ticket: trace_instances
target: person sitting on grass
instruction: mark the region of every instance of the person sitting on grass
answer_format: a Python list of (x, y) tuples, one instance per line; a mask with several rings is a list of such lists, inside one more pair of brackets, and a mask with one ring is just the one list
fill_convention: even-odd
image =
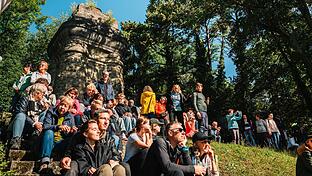
[(210, 145), (210, 143), (213, 138), (213, 136), (208, 136), (206, 135), (202, 132), (197, 132), (192, 136), (193, 145), (197, 154), (195, 155), (193, 160), (195, 165), (196, 164), (197, 164), (202, 166), (206, 168), (206, 175), (213, 176), (218, 176), (219, 174), (218, 168), (217, 166), (216, 155), (215, 157), (214, 152), (212, 149)]
[(305, 143), (298, 147), (297, 152), (298, 155), (296, 163), (296, 176), (308, 176), (312, 175), (312, 133), (311, 133), (306, 137), (305, 142)]

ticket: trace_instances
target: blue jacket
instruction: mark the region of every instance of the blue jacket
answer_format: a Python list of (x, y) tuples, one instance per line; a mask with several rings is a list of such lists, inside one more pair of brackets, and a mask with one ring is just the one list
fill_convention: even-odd
[[(53, 108), (50, 108), (47, 112), (45, 118), (43, 122), (43, 129), (46, 130), (50, 130), (54, 131), (54, 132), (59, 130), (59, 126), (57, 124), (59, 118), (61, 118), (57, 110), (57, 107)], [(64, 116), (64, 122), (63, 120), (62, 125), (66, 125), (70, 127), (76, 126), (75, 125), (74, 118), (68, 111)], [(62, 136), (66, 136), (67, 135), (62, 133)]]
[(105, 101), (111, 100), (115, 98), (115, 94), (114, 92), (113, 85), (109, 83), (104, 83), (103, 80), (99, 80), (101, 81), (98, 81), (94, 83), (96, 87), (100, 94), (101, 93), (105, 99)]
[(242, 112), (238, 111), (237, 113), (233, 113), (231, 116), (230, 114), (226, 115), (226, 117), (228, 124), (228, 129), (232, 129), (239, 128), (237, 121), (241, 119), (242, 117)]

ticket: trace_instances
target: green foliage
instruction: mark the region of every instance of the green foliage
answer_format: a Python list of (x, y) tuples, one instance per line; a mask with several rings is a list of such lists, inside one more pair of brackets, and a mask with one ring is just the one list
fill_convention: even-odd
[(261, 175), (266, 176), (276, 176), (295, 175), (295, 168), (296, 158), (287, 153), (283, 152), (277, 152), (271, 149), (254, 147), (248, 147), (240, 145), (230, 144), (226, 144), (212, 143), (215, 153), (218, 157), (218, 164), (220, 172), (220, 175), (227, 176), (238, 176), (242, 175), (247, 176)]
[(44, 18), (40, 16), (40, 6), (45, 2), (40, 0), (32, 0), (26, 1), (20, 0), (12, 1), (12, 2), (8, 8), (0, 16), (0, 55), (3, 59), (0, 63), (0, 90), (1, 94), (0, 99), (0, 105), (8, 108), (11, 98), (13, 92), (12, 88), (11, 88), (14, 82), (19, 76), (21, 72), (21, 66), (24, 61), (27, 50), (26, 43), (28, 31), (29, 26), (33, 23), (41, 24)]
[(8, 166), (9, 162), (5, 160), (5, 152), (4, 147), (1, 143), (0, 148), (0, 175), (3, 176), (9, 176), (14, 175), (14, 171), (8, 171)]
[(96, 3), (95, 0), (86, 0), (85, 6), (86, 5), (88, 7), (96, 7)]
[(34, 33), (29, 33), (27, 37), (27, 52), (25, 56), (28, 62), (34, 63), (39, 63), (39, 61), (43, 59), (45, 60), (49, 60), (47, 51), (49, 43), (57, 31), (60, 26), (64, 21), (68, 19), (68, 15), (64, 15), (59, 18), (52, 18), (52, 22), (50, 23), (44, 23), (38, 26), (37, 27), (37, 31)]

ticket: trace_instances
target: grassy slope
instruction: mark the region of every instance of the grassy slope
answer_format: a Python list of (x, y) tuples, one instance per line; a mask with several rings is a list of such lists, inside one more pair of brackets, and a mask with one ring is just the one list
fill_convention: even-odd
[(239, 145), (229, 144), (225, 144), (211, 143), (214, 149), (219, 161), (218, 163), (221, 176), (295, 176), (295, 166), (296, 158), (284, 152), (277, 152), (271, 149), (264, 149), (253, 147), (247, 147)]

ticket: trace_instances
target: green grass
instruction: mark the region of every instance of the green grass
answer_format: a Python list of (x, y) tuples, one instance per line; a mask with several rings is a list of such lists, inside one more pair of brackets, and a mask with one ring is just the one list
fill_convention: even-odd
[(248, 147), (240, 145), (212, 143), (215, 153), (218, 157), (218, 163), (221, 176), (295, 176), (295, 168), (296, 158), (285, 152), (278, 152), (271, 149), (254, 147)]

